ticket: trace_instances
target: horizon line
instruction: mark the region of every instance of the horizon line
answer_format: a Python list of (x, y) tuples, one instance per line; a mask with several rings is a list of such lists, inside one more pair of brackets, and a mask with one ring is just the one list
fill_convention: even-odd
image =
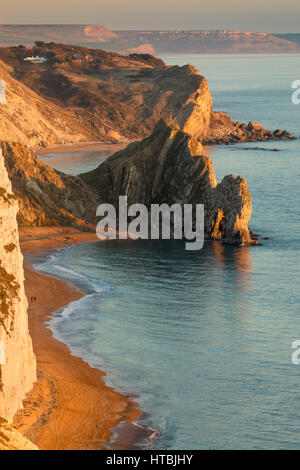
[(143, 31), (148, 32), (156, 32), (164, 31), (162, 32), (183, 31), (229, 31), (248, 32), (255, 33), (278, 34), (300, 34), (300, 32), (292, 31), (294, 32), (284, 32), (268, 31), (244, 29), (240, 29), (234, 28), (235, 29), (218, 28), (214, 29), (196, 28), (187, 29), (183, 28), (165, 29), (148, 29), (144, 28), (140, 29), (130, 28), (118, 29), (114, 29), (102, 24), (88, 23), (5, 23), (0, 25), (0, 27), (7, 26), (32, 26), (30, 27), (39, 26), (102, 26), (112, 31), (134, 31), (139, 32)]

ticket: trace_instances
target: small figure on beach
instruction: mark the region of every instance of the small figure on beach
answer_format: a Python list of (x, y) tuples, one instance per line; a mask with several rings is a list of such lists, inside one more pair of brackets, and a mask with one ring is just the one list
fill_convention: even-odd
[(69, 244), (73, 241), (74, 242), (76, 242), (76, 239), (69, 236), (65, 236), (64, 239), (64, 243), (68, 245)]

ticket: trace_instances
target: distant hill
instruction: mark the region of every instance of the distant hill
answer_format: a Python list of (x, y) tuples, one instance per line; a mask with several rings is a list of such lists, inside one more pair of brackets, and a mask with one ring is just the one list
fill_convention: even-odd
[[(0, 106), (0, 140), (25, 144), (31, 147), (57, 144), (100, 141), (105, 142), (121, 142), (142, 139), (150, 134), (161, 119), (177, 129), (181, 129), (206, 143), (221, 143), (291, 138), (287, 133), (266, 131), (258, 125), (234, 123), (229, 116), (222, 113), (214, 113), (212, 109), (212, 100), (206, 79), (192, 66), (168, 66), (160, 59), (147, 54), (131, 54), (127, 56), (98, 49), (91, 49), (78, 46), (37, 41), (35, 46), (0, 47), (0, 76), (6, 83), (6, 105)], [(27, 59), (37, 58), (44, 60), (37, 63)]]
[(274, 35), (262, 32), (235, 31), (223, 30), (192, 30), (190, 31), (114, 31), (118, 36), (119, 40), (152, 44), (156, 53), (257, 53), (296, 52), (300, 52), (300, 45), (291, 40), (278, 37)]
[(71, 44), (73, 39), (79, 45), (84, 45), (94, 43), (100, 44), (112, 41), (117, 39), (117, 35), (104, 26), (66, 25), (0, 25), (0, 44), (4, 46), (11, 46), (20, 44), (27, 45), (32, 45), (37, 39), (46, 42), (58, 42)]
[(262, 32), (235, 31), (225, 30), (200, 30), (148, 31), (113, 31), (102, 25), (1, 25), (0, 30), (0, 46), (31, 45), (37, 40), (45, 42), (52, 42), (77, 45), (85, 47), (114, 51), (125, 54), (132, 53), (147, 53), (151, 54), (170, 53), (276, 53), (300, 52), (300, 34), (270, 34)]
[(300, 44), (300, 33), (289, 33), (285, 34), (274, 34), (274, 36), (276, 36), (281, 39), (287, 40), (293, 42), (297, 44)]
[(119, 39), (118, 35), (110, 30), (106, 27), (101, 25), (0, 25), (0, 46), (33, 45), (36, 40), (47, 42), (52, 42), (77, 45), (92, 48), (100, 48), (106, 50), (127, 53), (148, 53), (153, 54), (154, 50), (151, 44), (142, 44), (141, 42), (129, 39)]
[[(162, 118), (178, 127), (184, 127), (189, 121), (194, 121), (195, 132), (202, 132), (203, 128), (200, 105), (203, 93), (210, 97), (206, 80), (192, 66), (178, 67), (168, 67), (162, 60), (147, 54), (133, 54), (126, 56), (100, 50), (62, 44), (37, 42), (34, 47), (0, 47), (0, 77), (6, 82), (6, 106), (0, 106), (0, 141), (13, 141), (31, 146), (93, 141), (116, 142), (140, 139), (150, 134)], [(24, 59), (34, 56), (45, 57), (45, 63), (35, 64)]]

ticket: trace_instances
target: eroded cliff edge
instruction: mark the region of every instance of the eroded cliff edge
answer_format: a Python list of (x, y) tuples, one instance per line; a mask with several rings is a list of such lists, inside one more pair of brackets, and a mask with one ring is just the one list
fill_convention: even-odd
[(36, 380), (36, 362), (28, 329), (27, 302), (24, 289), (23, 257), (20, 250), (17, 222), (18, 202), (12, 191), (12, 187), (4, 164), (4, 160), (1, 153), (0, 158), (0, 285), (0, 402), (0, 416), (10, 421), (18, 409), (22, 407), (22, 401)]
[[(188, 133), (199, 140), (208, 143), (221, 143), (262, 140), (275, 140), (293, 138), (287, 131), (269, 131), (260, 126), (233, 122), (227, 114), (214, 112), (212, 99), (207, 81), (196, 68), (190, 65), (180, 66), (169, 66), (159, 59), (147, 54), (132, 54), (125, 56), (100, 50), (61, 44), (39, 43), (30, 50), (24, 47), (0, 48), (0, 74), (6, 85), (6, 105), (0, 107), (0, 140), (19, 143), (31, 146), (49, 146), (55, 144), (93, 141), (110, 142), (130, 141), (147, 137), (152, 133), (157, 123), (162, 119), (171, 126)], [(46, 64), (35, 65), (23, 60), (30, 54), (46, 57)]]
[(71, 176), (55, 170), (45, 164), (23, 145), (15, 143), (0, 142), (0, 149), (3, 153), (5, 163), (14, 192), (19, 204), (19, 211), (17, 218), (19, 225), (24, 226), (73, 226), (88, 229), (89, 225), (95, 222), (95, 209), (99, 203), (99, 198), (95, 192), (84, 183), (82, 179), (75, 176)]
[(71, 226), (93, 231), (97, 222), (96, 213), (97, 206), (101, 203), (108, 202), (118, 206), (118, 197), (128, 195), (128, 204), (141, 203), (149, 206), (153, 203), (161, 204), (186, 203), (201, 203), (205, 205), (205, 235), (207, 239), (221, 240), (227, 243), (254, 244), (248, 226), (251, 215), (251, 199), (246, 180), (240, 176), (228, 175), (221, 182), (217, 183), (211, 159), (205, 155), (201, 143), (187, 133), (172, 127), (161, 121), (149, 138), (129, 144), (125, 149), (111, 156), (95, 170), (78, 176), (65, 175), (47, 166), (22, 145), (2, 143), (6, 166), (16, 195), (19, 201), (20, 211), (18, 218), (20, 225), (33, 226)]

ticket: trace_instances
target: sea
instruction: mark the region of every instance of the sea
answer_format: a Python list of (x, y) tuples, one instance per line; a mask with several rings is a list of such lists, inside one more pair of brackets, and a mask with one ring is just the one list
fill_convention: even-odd
[[(300, 365), (292, 358), (294, 342), (300, 338), (300, 140), (289, 141), (244, 143), (212, 147), (206, 149), (213, 162), (216, 175), (219, 181), (228, 173), (246, 177), (252, 198), (253, 212), (249, 227), (261, 237), (262, 247), (238, 247), (207, 241), (201, 251), (185, 251), (182, 241), (105, 241), (65, 248), (34, 257), (35, 268), (74, 284), (87, 295), (53, 314), (48, 326), (56, 337), (68, 345), (73, 353), (107, 372), (107, 383), (136, 400), (144, 414), (139, 424), (156, 430), (154, 439), (145, 444), (153, 449), (300, 449)], [(172, 55), (160, 57), (169, 65), (193, 64), (208, 79), (215, 110), (228, 113), (239, 122), (257, 121), (269, 129), (286, 129), (300, 138), (300, 106), (292, 103), (292, 83), (300, 78), (300, 54)], [(47, 163), (70, 174), (77, 174), (97, 166), (109, 155), (100, 151), (40, 157)]]

